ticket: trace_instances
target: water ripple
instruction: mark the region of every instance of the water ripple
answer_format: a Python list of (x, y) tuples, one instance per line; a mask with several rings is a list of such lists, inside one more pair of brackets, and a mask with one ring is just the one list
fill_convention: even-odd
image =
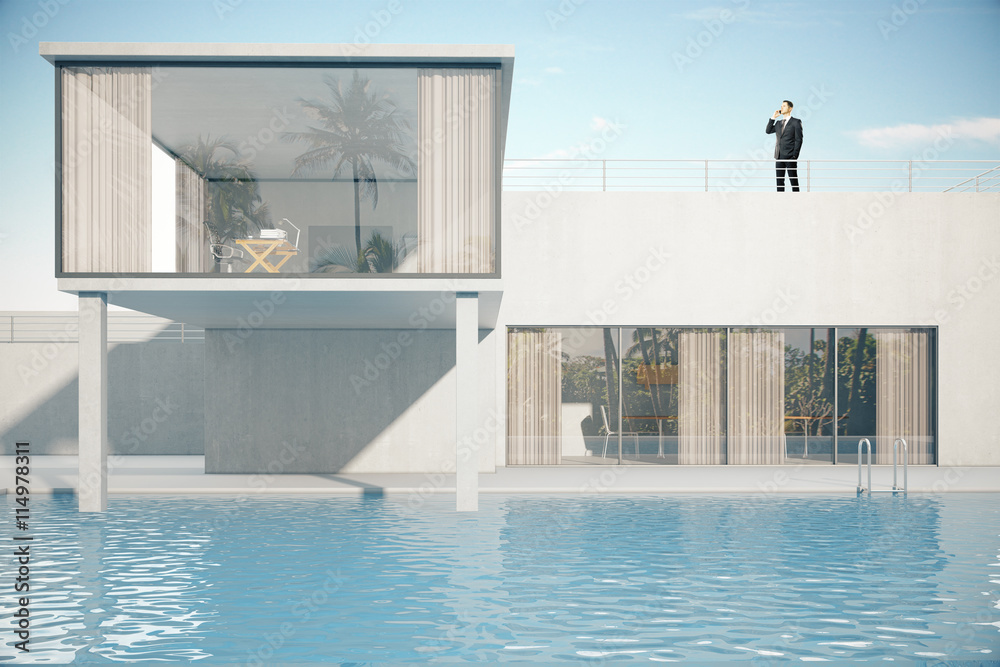
[[(455, 514), (452, 497), (431, 498), (414, 510), (403, 498), (227, 497), (112, 497), (107, 514), (79, 514), (70, 497), (33, 498), (31, 583), (32, 661), (93, 662), (196, 660), (203, 663), (513, 661), (753, 661), (934, 660), (985, 660), (1000, 651), (1000, 508), (996, 495), (957, 494), (940, 497), (889, 498), (712, 496), (682, 497), (482, 496), (478, 514)], [(5, 636), (0, 658), (24, 660)], [(9, 556), (0, 563), (4, 579), (17, 569)], [(7, 500), (4, 526), (12, 524), (13, 505)]]

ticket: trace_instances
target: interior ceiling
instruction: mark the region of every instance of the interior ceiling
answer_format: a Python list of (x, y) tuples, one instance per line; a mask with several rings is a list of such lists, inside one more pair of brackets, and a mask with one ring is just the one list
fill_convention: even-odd
[[(308, 130), (309, 126), (320, 126), (319, 122), (309, 116), (300, 101), (304, 99), (330, 101), (330, 90), (323, 77), (339, 79), (345, 88), (357, 70), (371, 81), (371, 90), (386, 96), (402, 111), (409, 122), (414, 160), (416, 156), (416, 119), (417, 89), (416, 70), (396, 68), (298, 67), (166, 67), (153, 89), (153, 138), (174, 155), (180, 155), (201, 138), (225, 138), (237, 146), (241, 157), (249, 162), (258, 179), (291, 179), (296, 157), (309, 148), (307, 143), (287, 143), (281, 140), (282, 133)], [(327, 180), (333, 177), (332, 167), (298, 175), (302, 177)], [(384, 179), (402, 176), (381, 165), (379, 176)]]

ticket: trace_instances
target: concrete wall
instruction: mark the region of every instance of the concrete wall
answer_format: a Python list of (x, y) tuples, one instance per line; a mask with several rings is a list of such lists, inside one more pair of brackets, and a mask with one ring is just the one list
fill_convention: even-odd
[[(481, 428), (480, 470), (505, 464), (506, 326), (938, 326), (939, 464), (944, 465), (1000, 465), (1000, 434), (989, 421), (1000, 402), (1000, 348), (991, 341), (1000, 324), (1000, 194), (797, 193), (589, 193), (505, 192), (503, 199), (503, 294), (496, 331), (480, 331)], [(205, 344), (154, 342), (116, 345), (109, 354), (112, 451), (132, 454), (205, 453), (210, 471), (265, 472), (279, 464), (285, 472), (446, 472), (454, 469), (454, 331), (442, 330), (258, 330), (245, 339), (231, 329), (208, 332)], [(76, 450), (76, 349), (73, 343), (0, 343), (0, 446), (8, 454), (17, 439), (31, 440), (35, 454), (73, 454)], [(404, 332), (413, 336), (384, 370), (374, 366)], [(286, 441), (295, 453), (292, 463), (281, 453)]]
[(1000, 404), (1000, 347), (991, 342), (1000, 326), (1000, 195), (979, 193), (696, 193), (504, 192), (502, 272), (505, 290), (497, 327), (512, 325), (735, 326), (939, 326), (939, 464), (944, 465), (1000, 465), (1000, 433), (991, 420)]
[[(374, 472), (453, 472), (455, 468), (455, 334), (448, 330), (258, 330), (243, 338), (237, 330), (206, 330), (205, 431), (206, 472), (270, 472), (299, 473)], [(494, 403), (495, 338), (485, 331), (480, 334), (481, 412), (480, 470), (494, 470), (495, 448), (502, 430), (491, 413)]]
[[(152, 341), (136, 343), (119, 343), (109, 347), (109, 409), (108, 422), (111, 452), (118, 454), (200, 454), (204, 452), (203, 397), (204, 344), (197, 342), (183, 343)], [(77, 453), (78, 419), (78, 356), (76, 342), (0, 343), (0, 454), (11, 455), (16, 441), (29, 441), (33, 455), (73, 455)]]

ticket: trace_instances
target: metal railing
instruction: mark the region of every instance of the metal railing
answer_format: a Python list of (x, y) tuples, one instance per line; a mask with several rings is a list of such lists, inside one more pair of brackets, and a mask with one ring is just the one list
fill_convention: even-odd
[[(78, 314), (74, 312), (53, 312), (35, 313), (0, 313), (0, 343), (20, 343), (39, 342), (72, 343), (78, 342), (79, 325)], [(108, 341), (116, 343), (156, 341), (179, 342), (204, 342), (204, 329), (166, 319), (143, 314), (125, 313), (108, 313)]]
[[(873, 489), (871, 475), (871, 444), (869, 438), (862, 438), (858, 444), (858, 476), (857, 497), (862, 496), (867, 490), (867, 494), (886, 492), (895, 495), (901, 491), (905, 497), (908, 493), (908, 450), (906, 441), (902, 438), (896, 438), (893, 445), (893, 483), (891, 489)], [(897, 467), (898, 445), (903, 444), (903, 474), (904, 480), (902, 488), (898, 486)], [(862, 486), (862, 448), (864, 444), (867, 456), (867, 488)]]
[(1000, 191), (1000, 165), (987, 170), (975, 176), (944, 190), (946, 192), (952, 191), (963, 192), (967, 192), (972, 191), (977, 192)]
[[(615, 160), (593, 159), (507, 159), (504, 164), (504, 190), (650, 191), (775, 191), (775, 160)], [(802, 191), (831, 192), (887, 191), (904, 192), (1000, 192), (1000, 160), (799, 160), (797, 164), (799, 185)]]

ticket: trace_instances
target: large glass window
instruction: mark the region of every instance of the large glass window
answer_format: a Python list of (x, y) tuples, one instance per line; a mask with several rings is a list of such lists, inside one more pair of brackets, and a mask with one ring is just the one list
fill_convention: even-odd
[(654, 328), (513, 327), (508, 329), (508, 465), (595, 464), (759, 465), (857, 463), (857, 441), (867, 437), (873, 445), (875, 463), (891, 463), (894, 439), (906, 439), (910, 463), (934, 463), (933, 329), (740, 328)]
[(834, 380), (836, 333), (834, 328), (788, 328), (781, 330), (784, 336), (784, 425), (786, 456), (803, 462), (833, 462), (834, 422)]
[(934, 372), (935, 362), (934, 331), (928, 328), (858, 328), (838, 330), (838, 396), (840, 419), (838, 430), (838, 461), (857, 462), (859, 440), (867, 438), (871, 444), (874, 463), (891, 464), (896, 438), (906, 439), (910, 463), (932, 463), (936, 461), (934, 407), (935, 385)]
[[(64, 67), (61, 71), (62, 99), (63, 271), (74, 273), (229, 273), (337, 275), (396, 273), (493, 273), (495, 208), (493, 91), (494, 69), (453, 70), (380, 67), (248, 67), (180, 66), (176, 67)], [(464, 113), (446, 115), (454, 107)]]

